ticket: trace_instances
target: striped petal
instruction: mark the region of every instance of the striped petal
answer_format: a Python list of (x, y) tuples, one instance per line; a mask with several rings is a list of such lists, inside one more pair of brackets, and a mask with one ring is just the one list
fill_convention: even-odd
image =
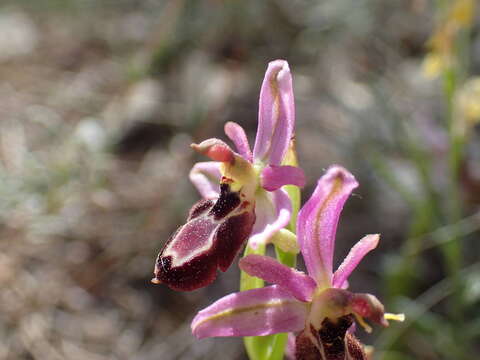
[(294, 131), (295, 115), (294, 100), (291, 74), (288, 64), (285, 60), (277, 60), (269, 63), (261, 89), (259, 104), (258, 126), (253, 155), (255, 160), (259, 160), (274, 165), (280, 165), (287, 150)]
[(302, 208), (299, 213), (297, 225), (297, 237), (302, 254), (310, 276), (314, 278), (320, 286), (331, 286), (333, 253), (336, 231), (340, 215), (345, 202), (352, 192), (358, 185), (353, 175), (343, 168), (335, 165), (330, 167), (327, 171), (325, 175), (321, 177), (312, 196)]
[(293, 331), (303, 330), (307, 313), (307, 304), (298, 301), (284, 289), (274, 285), (267, 287), (231, 294), (222, 298), (198, 313), (191, 323), (192, 333), (198, 338), (234, 336), (260, 336)]
[(249, 275), (258, 277), (266, 281), (280, 286), (286, 290), (292, 295), (299, 300), (305, 302), (311, 301), (314, 292), (316, 287), (316, 283), (313, 278), (301, 272), (280, 263), (271, 257), (259, 255), (249, 255), (240, 260), (239, 267)]

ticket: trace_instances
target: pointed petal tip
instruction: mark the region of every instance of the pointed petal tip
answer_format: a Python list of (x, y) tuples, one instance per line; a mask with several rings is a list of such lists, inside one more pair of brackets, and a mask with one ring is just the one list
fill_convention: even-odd
[(192, 334), (199, 340), (209, 336), (202, 333), (199, 329), (198, 325), (201, 323), (202, 315), (201, 316), (202, 311), (200, 311), (194, 318), (192, 321), (191, 326), (190, 324)]
[[(299, 211), (297, 225), (297, 237), (309, 274), (315, 278), (318, 283), (327, 286), (331, 286), (333, 255), (337, 228), (342, 210), (346, 201), (358, 184), (354, 177), (348, 170), (338, 165), (332, 165), (327, 170), (325, 174), (318, 180), (316, 188), (310, 198)], [(343, 284), (342, 280), (339, 285)]]
[(331, 181), (340, 180), (343, 184), (348, 185), (353, 189), (359, 186), (357, 181), (353, 174), (348, 171), (347, 169), (340, 165), (334, 164), (329, 167), (323, 177), (319, 179), (319, 184), (322, 180), (325, 181)]
[(354, 245), (337, 270), (334, 274), (333, 279), (333, 286), (337, 288), (341, 288), (352, 272), (353, 272), (360, 262), (368, 253), (376, 248), (379, 242), (380, 236), (379, 234), (370, 234), (365, 236)]
[(308, 310), (307, 305), (298, 301), (287, 292), (278, 286), (270, 286), (227, 295), (198, 313), (193, 320), (191, 326), (193, 335), (199, 339), (210, 337), (243, 336), (263, 336), (283, 332), (298, 331), (303, 328)]
[(372, 249), (374, 249), (378, 246), (380, 239), (380, 234), (368, 234), (364, 237), (367, 238), (367, 237), (371, 240), (369, 240), (371, 243)]

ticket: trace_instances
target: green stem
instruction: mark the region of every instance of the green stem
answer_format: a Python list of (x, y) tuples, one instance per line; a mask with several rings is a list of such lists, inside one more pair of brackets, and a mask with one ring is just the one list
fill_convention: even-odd
[[(246, 350), (250, 360), (279, 360), (283, 359), (285, 346), (288, 338), (288, 334), (284, 333), (265, 336), (244, 337), (244, 342)], [(264, 281), (259, 278), (251, 276), (242, 271), (241, 273), (240, 290), (244, 291), (256, 288), (260, 288), (264, 286)], [(288, 253), (283, 251), (277, 247), (275, 247), (277, 258), (280, 262), (288, 266), (295, 266), (296, 262), (296, 254)], [(244, 257), (250, 254), (265, 254), (265, 245), (261, 245), (257, 250), (247, 245), (244, 253)]]

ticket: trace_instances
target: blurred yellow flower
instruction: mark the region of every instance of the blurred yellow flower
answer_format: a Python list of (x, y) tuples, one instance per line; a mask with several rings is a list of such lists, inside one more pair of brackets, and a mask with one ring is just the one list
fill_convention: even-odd
[(440, 23), (428, 41), (427, 45), (430, 51), (426, 56), (423, 62), (422, 67), (424, 75), (429, 78), (434, 78), (438, 76), (444, 71), (454, 65), (454, 42), (460, 30), (468, 28), (472, 24), (475, 12), (475, 0), (455, 0), (445, 17)]
[(474, 17), (475, 9), (475, 0), (457, 0), (453, 5), (448, 20), (452, 22), (452, 23), (456, 23), (459, 27), (467, 27), (471, 25)]
[(438, 53), (434, 52), (430, 52), (424, 59), (422, 65), (422, 71), (424, 75), (428, 78), (432, 79), (438, 77), (446, 67), (445, 64), (449, 63), (449, 59), (442, 56)]
[(458, 135), (466, 135), (471, 128), (480, 121), (480, 77), (473, 77), (465, 82), (463, 86), (458, 91), (455, 98), (455, 117), (456, 131)]

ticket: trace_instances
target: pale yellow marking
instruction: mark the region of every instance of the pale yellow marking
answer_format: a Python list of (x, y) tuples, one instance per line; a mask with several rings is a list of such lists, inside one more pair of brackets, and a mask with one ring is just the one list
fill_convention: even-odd
[(358, 322), (367, 333), (371, 333), (372, 332), (372, 328), (368, 325), (362, 317), (356, 314), (354, 314), (356, 319)]
[(385, 319), (388, 320), (392, 320), (401, 322), (405, 321), (405, 314), (401, 313), (402, 314), (385, 313), (384, 316)]
[(194, 327), (197, 327), (204, 323), (208, 321), (214, 321), (223, 320), (220, 318), (241, 314), (247, 312), (269, 308), (283, 306), (293, 304), (303, 304), (297, 301), (287, 301), (278, 300), (258, 305), (240, 308), (233, 308), (227, 309), (221, 312), (204, 319), (201, 321), (194, 324)]
[[(335, 196), (340, 192), (341, 188), (344, 183), (342, 176), (336, 176), (334, 180), (333, 179), (333, 184), (330, 192), (320, 207), (317, 211), (315, 215), (314, 229), (313, 233), (316, 238), (314, 243), (318, 245), (321, 243), (318, 239), (319, 230), (320, 224), (320, 220), (324, 214), (325, 209)], [(328, 272), (331, 272), (331, 269), (325, 269), (325, 265), (322, 258), (320, 257), (322, 261), (322, 266), (323, 272), (321, 275), (323, 279), (322, 279), (316, 283), (322, 283), (318, 285), (323, 285), (327, 287), (331, 287), (331, 278)], [(320, 251), (317, 246), (316, 250), (319, 255)]]

